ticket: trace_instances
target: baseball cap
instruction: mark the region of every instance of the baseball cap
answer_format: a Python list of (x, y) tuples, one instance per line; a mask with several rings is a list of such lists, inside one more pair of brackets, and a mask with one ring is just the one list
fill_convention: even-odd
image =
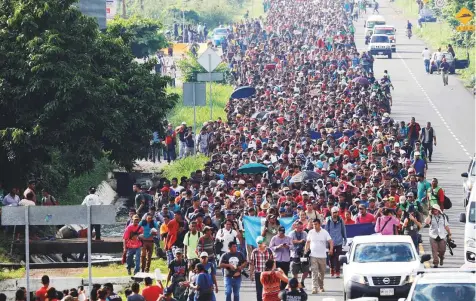
[(200, 258), (204, 257), (208, 257), (208, 253), (206, 252), (201, 252), (200, 254)]
[(292, 277), (289, 281), (289, 286), (292, 288), (297, 288), (299, 285), (299, 283), (297, 279), (293, 277), (293, 279)]
[(262, 236), (258, 236), (256, 239), (256, 243), (259, 244), (263, 243), (265, 240), (266, 239)]
[(339, 211), (340, 210), (336, 207), (334, 207), (331, 209), (331, 213), (334, 213)]

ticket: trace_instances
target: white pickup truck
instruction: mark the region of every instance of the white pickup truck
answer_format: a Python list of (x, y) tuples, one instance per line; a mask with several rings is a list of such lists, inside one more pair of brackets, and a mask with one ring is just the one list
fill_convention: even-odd
[(407, 296), (417, 271), (424, 268), (423, 263), (431, 259), (431, 256), (427, 254), (419, 256), (410, 236), (404, 235), (369, 235), (354, 237), (349, 251), (346, 255), (342, 255), (338, 258), (343, 265), (344, 300), (353, 299), (363, 297), (388, 297), (395, 298)]

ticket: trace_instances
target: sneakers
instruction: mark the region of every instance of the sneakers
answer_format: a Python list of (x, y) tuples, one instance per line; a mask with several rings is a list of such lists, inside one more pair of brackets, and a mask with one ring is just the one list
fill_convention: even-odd
[(319, 291), (319, 293), (321, 293), (325, 292), (324, 288), (320, 288)]
[(338, 272), (336, 272), (336, 278), (340, 278), (340, 271)]
[(127, 271), (128, 275), (132, 275), (131, 270), (132, 269), (127, 269)]
[(334, 269), (332, 268), (330, 269), (331, 277), (334, 277), (335, 273)]
[(443, 266), (443, 258), (440, 258), (440, 266)]
[(434, 268), (438, 268), (438, 265), (436, 264), (432, 267)]
[(314, 288), (313, 287), (311, 294), (317, 294), (318, 292), (318, 290)]

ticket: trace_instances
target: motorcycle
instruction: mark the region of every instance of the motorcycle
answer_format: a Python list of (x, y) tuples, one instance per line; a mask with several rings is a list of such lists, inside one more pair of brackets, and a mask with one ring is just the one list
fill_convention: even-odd
[(407, 36), (410, 40), (412, 36), (412, 30), (411, 29), (407, 29)]

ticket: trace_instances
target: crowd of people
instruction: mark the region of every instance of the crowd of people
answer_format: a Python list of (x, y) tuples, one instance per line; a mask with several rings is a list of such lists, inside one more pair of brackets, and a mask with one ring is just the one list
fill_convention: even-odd
[[(227, 121), (217, 120), (204, 123), (197, 137), (200, 141), (194, 150), (212, 157), (205, 167), (179, 179), (162, 179), (157, 187), (148, 192), (136, 184), (136, 207), (131, 213), (131, 225), (126, 229), (125, 242), (152, 235), (163, 241), (169, 268), (166, 286), (171, 289), (178, 300), (185, 300), (188, 296), (202, 293), (209, 298), (219, 289), (216, 280), (216, 273), (223, 273), (226, 300), (238, 300), (242, 277), (248, 277), (255, 282), (258, 300), (286, 300), (286, 294), (293, 294), (305, 298), (304, 281), (310, 274), (312, 279), (311, 294), (324, 292), (324, 275), (329, 264), (331, 277), (340, 277), (341, 270), (338, 259), (347, 240), (345, 225), (373, 223), (375, 232), (384, 235), (410, 235), (418, 251), (422, 229), (428, 226), (435, 268), (443, 264), (446, 238), (452, 235), (443, 211), (452, 205), (436, 178), (426, 181), (436, 142), (436, 134), (429, 121), (422, 127), (415, 119), (396, 121), (391, 116), (391, 79), (387, 70), (379, 80), (373, 70), (374, 59), (371, 54), (357, 51), (354, 41), (353, 10), (361, 8), (345, 1), (318, 0), (306, 2), (270, 1), (267, 20), (249, 19), (229, 26), (229, 34), (221, 45), (224, 57), (233, 73), (237, 86), (253, 86), (257, 92), (249, 98), (230, 100), (226, 107)], [(255, 248), (245, 242), (242, 218), (246, 215), (266, 218), (263, 234), (257, 239)], [(148, 271), (147, 264), (140, 265), (139, 243), (125, 248), (129, 272)], [(172, 144), (179, 135), (179, 152), (186, 154), (188, 146), (181, 136), (188, 132), (186, 123), (175, 129), (170, 124), (167, 130)], [(258, 174), (241, 174), (239, 168), (250, 163), (260, 163), (268, 169)], [(280, 217), (292, 217), (296, 219), (290, 234), (279, 223)], [(290, 181), (292, 177), (306, 172), (315, 173), (318, 177), (300, 182)], [(141, 253), (152, 254), (153, 245), (143, 244)], [(197, 291), (195, 277), (202, 273), (210, 275), (203, 276)], [(141, 256), (148, 262), (151, 255)]]
[[(149, 272), (153, 251), (166, 258), (169, 270), (163, 292), (168, 300), (215, 300), (218, 291), (217, 274), (223, 275), (226, 301), (239, 301), (242, 278), (248, 277), (256, 284), (257, 300), (307, 300), (304, 280), (311, 274), (312, 281), (311, 294), (325, 292), (324, 279), (328, 264), (331, 277), (340, 277), (341, 269), (338, 258), (347, 242), (346, 225), (373, 223), (375, 232), (385, 235), (411, 235), (417, 250), (421, 238), (420, 231), (428, 224), (434, 267), (443, 265), (446, 244), (441, 242), (452, 235), (443, 211), (451, 206), (436, 178), (426, 181), (436, 142), (436, 134), (429, 121), (423, 128), (413, 117), (410, 121), (396, 121), (391, 116), (391, 80), (387, 71), (379, 79), (373, 72), (374, 59), (371, 54), (357, 51), (354, 41), (353, 10), (359, 8), (346, 2), (329, 0), (295, 1), (274, 0), (268, 2), (266, 19), (247, 19), (229, 26), (229, 34), (222, 45), (224, 58), (229, 65), (238, 86), (253, 86), (256, 91), (252, 97), (241, 99), (231, 99), (226, 106), (227, 121), (217, 120), (204, 123), (196, 139), (186, 123), (174, 128), (170, 123), (166, 132), (164, 152), (168, 161), (174, 160), (177, 140), (180, 158), (197, 151), (208, 155), (211, 159), (204, 168), (180, 179), (161, 179), (158, 185), (150, 189), (134, 184), (135, 202), (124, 232), (124, 262), (129, 273)], [(245, 215), (265, 218), (263, 231), (256, 241), (256, 249), (244, 239), (243, 219)], [(268, 170), (255, 174), (241, 174), (239, 168), (250, 163), (261, 163)], [(290, 233), (278, 222), (281, 217), (292, 217), (296, 220)], [(98, 300), (107, 299), (113, 290), (106, 286), (97, 290)], [(293, 177), (306, 172), (317, 175), (308, 180), (290, 181)], [(136, 284), (132, 296), (140, 295)], [(128, 297), (128, 301), (138, 301), (141, 297)]]

